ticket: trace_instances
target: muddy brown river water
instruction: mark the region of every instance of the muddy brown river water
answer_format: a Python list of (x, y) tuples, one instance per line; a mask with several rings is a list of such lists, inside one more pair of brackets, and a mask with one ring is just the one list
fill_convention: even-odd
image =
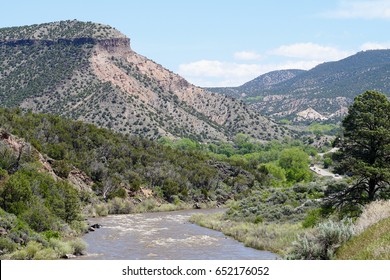
[(234, 240), (217, 231), (212, 230), (195, 225), (188, 222), (188, 218), (193, 214), (198, 213), (212, 213), (216, 211), (221, 211), (219, 208), (212, 210), (188, 210), (169, 212), (148, 213), (124, 215), (119, 215), (90, 219), (91, 224), (97, 223), (103, 225), (100, 229), (85, 235), (83, 238), (88, 245), (87, 254), (77, 259), (132, 260), (156, 259), (157, 260), (179, 260), (212, 259), (216, 260), (235, 259), (245, 260), (248, 259), (277, 259), (278, 255), (265, 251), (261, 251), (246, 247), (241, 243)]

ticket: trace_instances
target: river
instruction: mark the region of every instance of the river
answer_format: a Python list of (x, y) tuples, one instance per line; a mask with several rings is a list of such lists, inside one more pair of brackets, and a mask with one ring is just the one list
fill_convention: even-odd
[(219, 232), (198, 226), (188, 222), (188, 218), (195, 213), (210, 213), (221, 210), (216, 209), (212, 210), (188, 210), (169, 212), (145, 213), (139, 214), (119, 215), (97, 218), (93, 218), (88, 221), (92, 224), (98, 223), (103, 227), (87, 234), (82, 239), (88, 244), (86, 255), (77, 258), (80, 259), (129, 260), (143, 260), (148, 259), (165, 260), (189, 260), (202, 259), (217, 260), (236, 259), (240, 260), (259, 259), (275, 259), (279, 257), (271, 252), (257, 250), (246, 247), (241, 243)]

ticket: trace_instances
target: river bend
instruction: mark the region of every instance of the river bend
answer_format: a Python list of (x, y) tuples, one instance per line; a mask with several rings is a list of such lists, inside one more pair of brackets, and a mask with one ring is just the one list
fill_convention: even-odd
[(279, 257), (271, 252), (257, 250), (246, 247), (241, 243), (231, 238), (227, 237), (222, 233), (195, 225), (188, 222), (188, 218), (195, 213), (210, 213), (221, 210), (216, 209), (214, 210), (185, 210), (181, 211), (119, 215), (90, 219), (90, 223), (94, 224), (97, 223), (103, 225), (100, 229), (85, 235), (83, 238), (88, 245), (87, 254), (78, 259), (133, 260), (154, 259), (159, 260), (180, 260), (211, 259), (215, 260), (236, 259), (242, 260), (251, 259), (275, 259)]

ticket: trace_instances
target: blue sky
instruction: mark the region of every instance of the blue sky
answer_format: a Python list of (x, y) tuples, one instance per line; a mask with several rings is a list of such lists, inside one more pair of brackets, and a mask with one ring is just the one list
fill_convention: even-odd
[(240, 85), (264, 73), (274, 70), (293, 68), (309, 69), (325, 61), (339, 60), (362, 50), (390, 48), (390, 0), (329, 0), (325, 1), (303, 0), (240, 0), (236, 1), (204, 0), (133, 0), (87, 1), (78, 0), (56, 1), (32, 0), (10, 1), (1, 0), (0, 27), (16, 26), (70, 19), (98, 22), (113, 26), (130, 38), (132, 49), (184, 77), (197, 86), (235, 86)]

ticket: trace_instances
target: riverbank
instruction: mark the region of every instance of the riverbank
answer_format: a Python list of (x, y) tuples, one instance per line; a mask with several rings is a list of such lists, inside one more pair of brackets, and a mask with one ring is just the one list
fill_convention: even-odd
[(164, 212), (184, 210), (199, 209), (211, 209), (220, 207), (220, 205), (215, 201), (196, 203), (189, 203), (178, 200), (173, 203), (165, 203), (153, 197), (150, 197), (142, 200), (135, 203), (133, 201), (116, 197), (108, 202), (101, 202), (87, 205), (83, 211), (84, 216), (89, 218), (100, 217), (104, 217), (109, 215), (126, 214), (132, 214), (152, 212)]
[(298, 234), (304, 231), (300, 224), (290, 224), (286, 223), (280, 224), (262, 224), (264, 223), (257, 224), (246, 222), (238, 222), (223, 219), (223, 213), (210, 214), (212, 215), (196, 214), (190, 217), (190, 222), (191, 222), (204, 227), (219, 231), (241, 242), (246, 246), (260, 250), (264, 250), (273, 252), (283, 257), (287, 254), (294, 240), (296, 240)]

